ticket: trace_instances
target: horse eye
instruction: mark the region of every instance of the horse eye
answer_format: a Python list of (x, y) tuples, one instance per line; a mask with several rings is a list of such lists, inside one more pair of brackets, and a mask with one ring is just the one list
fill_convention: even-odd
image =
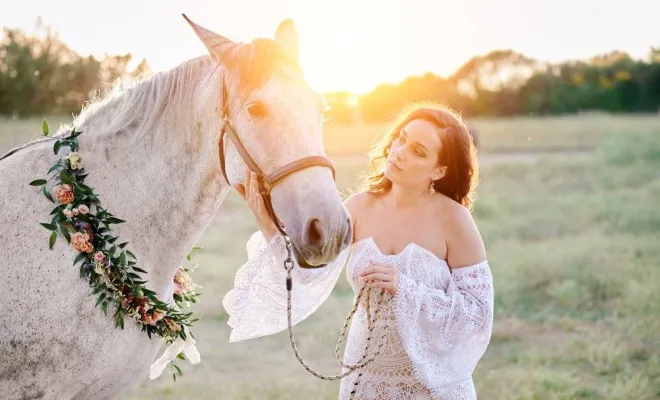
[(253, 116), (256, 117), (262, 117), (266, 115), (267, 114), (267, 110), (266, 105), (260, 102), (254, 102), (249, 104), (247, 108), (249, 113)]

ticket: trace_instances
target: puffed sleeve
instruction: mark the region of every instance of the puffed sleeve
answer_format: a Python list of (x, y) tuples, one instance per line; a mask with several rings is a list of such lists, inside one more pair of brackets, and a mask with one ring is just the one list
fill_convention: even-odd
[(487, 260), (472, 266), (454, 269), (448, 284), (440, 287), (429, 282), (416, 281), (403, 274), (399, 275), (399, 283), (393, 305), (401, 338), (418, 376), (430, 388), (444, 388), (469, 379), (477, 363), (487, 348), (492, 332), (494, 301), (493, 279)]
[[(230, 342), (240, 341), (277, 333), (287, 329), (287, 300), (285, 259), (287, 255), (284, 238), (279, 232), (268, 242), (259, 230), (251, 236), (246, 245), (248, 257), (247, 262), (239, 268), (235, 275), (233, 288), (224, 296), (223, 305), (229, 315), (228, 324), (231, 328)], [(325, 267), (317, 269), (304, 269), (295, 264), (292, 273), (292, 324), (296, 324), (307, 318), (322, 305), (331, 293), (342, 271), (345, 260), (351, 247), (344, 249), (336, 259)]]

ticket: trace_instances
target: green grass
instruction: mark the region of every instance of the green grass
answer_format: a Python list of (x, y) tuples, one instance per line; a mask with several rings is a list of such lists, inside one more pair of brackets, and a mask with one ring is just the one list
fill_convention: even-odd
[[(474, 216), (484, 238), (495, 280), (496, 312), (492, 343), (473, 375), (480, 399), (654, 399), (660, 397), (660, 190), (660, 121), (658, 117), (589, 116), (539, 119), (475, 120), (482, 137), (484, 161), (497, 152), (542, 152), (537, 162), (484, 164)], [(308, 374), (297, 362), (291, 351), (286, 333), (231, 345), (221, 298), (231, 287), (234, 272), (246, 259), (244, 243), (257, 227), (237, 195), (231, 192), (199, 244), (205, 247), (197, 256), (201, 264), (193, 279), (203, 284), (201, 302), (194, 308), (203, 317), (195, 331), (203, 362), (195, 366), (183, 363), (184, 375), (174, 384), (168, 376), (144, 382), (123, 396), (122, 400), (181, 399), (337, 399), (338, 383), (321, 381)], [(329, 374), (340, 371), (334, 361), (334, 345), (351, 302), (348, 286), (343, 276), (331, 297), (316, 313), (297, 327), (301, 353), (316, 368)], [(330, 127), (326, 133), (327, 149), (337, 163), (339, 188), (347, 192), (356, 184), (356, 175), (364, 166), (362, 158), (342, 156), (359, 154), (383, 126)], [(26, 130), (39, 131), (39, 120), (0, 124), (0, 152), (27, 139)], [(581, 156), (554, 157), (555, 152), (582, 151)]]

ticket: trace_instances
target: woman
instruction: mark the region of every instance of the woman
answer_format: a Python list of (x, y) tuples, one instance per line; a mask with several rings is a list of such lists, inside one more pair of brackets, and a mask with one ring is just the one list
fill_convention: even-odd
[[(354, 240), (351, 257), (346, 267), (347, 279), (356, 294), (363, 285), (385, 291), (389, 297), (386, 310), (379, 310), (381, 317), (373, 329), (386, 329), (386, 343), (375, 360), (364, 368), (356, 385), (357, 371), (341, 381), (340, 399), (348, 399), (354, 389), (359, 399), (477, 399), (471, 374), (490, 342), (493, 318), (493, 283), (482, 240), (470, 212), (478, 175), (475, 147), (465, 123), (453, 112), (443, 107), (419, 105), (401, 115), (394, 128), (385, 135), (371, 163), (374, 171), (366, 180), (362, 191), (349, 197), (345, 202), (354, 222)], [(261, 228), (248, 242), (248, 261), (237, 273), (234, 287), (223, 302), (230, 317), (228, 322), (233, 329), (231, 341), (241, 340), (286, 330), (286, 297), (283, 262), (285, 251), (282, 238), (270, 220), (262, 204), (255, 177), (248, 172), (245, 186), (236, 187), (251, 208)], [(301, 321), (317, 309), (332, 291), (346, 259), (346, 250), (334, 262), (319, 271), (294, 268), (293, 323)], [(354, 317), (347, 340), (344, 363), (358, 364), (364, 353), (370, 325), (367, 320), (368, 308), (362, 300)], [(372, 316), (375, 311), (377, 292), (369, 296)], [(375, 332), (373, 340), (377, 343), (381, 335)]]

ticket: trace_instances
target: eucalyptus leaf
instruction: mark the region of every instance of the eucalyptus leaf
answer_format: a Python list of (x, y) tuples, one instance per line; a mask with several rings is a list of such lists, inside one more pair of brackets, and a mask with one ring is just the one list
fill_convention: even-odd
[(58, 163), (54, 165), (48, 170), (47, 174), (49, 174), (55, 171), (56, 170), (61, 169), (62, 167), (59, 162)]
[(56, 241), (57, 237), (57, 233), (53, 231), (50, 236), (49, 243), (49, 248), (52, 250)]
[(67, 170), (63, 169), (64, 170), (60, 171), (60, 179), (63, 183), (68, 184), (73, 184), (74, 182), (74, 178)]
[[(82, 230), (78, 223), (90, 224), (95, 236), (92, 243), (96, 250), (105, 251), (107, 271), (98, 272), (88, 263), (93, 254), (79, 252), (73, 262), (74, 267), (80, 263), (79, 274), (81, 279), (86, 279), (92, 290), (91, 295), (97, 297), (95, 306), (101, 305), (102, 310), (106, 316), (108, 305), (116, 305), (114, 316), (116, 328), (124, 329), (124, 315), (129, 316), (141, 325), (141, 331), (146, 332), (149, 338), (156, 334), (170, 342), (174, 339), (166, 335), (170, 331), (162, 328), (163, 324), (153, 325), (142, 323), (140, 316), (133, 316), (135, 304), (125, 305), (125, 299), (147, 297), (151, 310), (165, 313), (163, 317), (187, 327), (191, 327), (194, 321), (189, 321), (193, 314), (180, 312), (195, 302), (199, 293), (192, 292), (184, 296), (174, 295), (175, 305), (171, 306), (159, 300), (155, 292), (146, 288), (146, 281), (137, 273), (146, 274), (146, 271), (137, 267), (137, 258), (133, 253), (125, 249), (130, 242), (122, 242), (118, 245), (113, 245), (119, 238), (113, 235), (109, 225), (127, 222), (115, 216), (102, 206), (99, 196), (83, 182), (88, 175), (83, 168), (72, 172), (68, 163), (63, 156), (58, 162), (50, 167), (47, 174), (48, 179), (37, 179), (30, 182), (30, 186), (40, 186), (45, 198), (58, 205), (50, 212), (52, 218), (50, 223), (39, 223), (51, 232), (49, 239), (49, 248), (53, 249), (59, 232), (70, 244), (72, 223), (62, 212), (71, 205), (57, 203), (46, 186), (49, 180), (54, 180), (56, 185), (68, 184), (72, 186), (75, 199), (73, 206), (84, 204), (90, 206), (90, 212), (73, 217), (75, 229)], [(62, 147), (68, 147), (70, 151), (77, 151), (79, 144), (77, 138), (82, 132), (78, 131), (74, 127), (68, 135), (57, 139), (53, 146), (53, 152), (58, 155)], [(49, 135), (49, 128), (45, 118), (42, 124), (42, 133)], [(175, 335), (186, 340), (186, 333), (182, 330)], [(180, 375), (182, 370), (174, 364), (173, 369)], [(185, 359), (180, 353), (177, 358)], [(115, 257), (118, 248), (121, 252)], [(194, 250), (202, 247), (194, 246)]]
[(55, 202), (49, 191), (46, 187), (47, 186), (42, 186), (42, 191), (47, 199), (54, 203), (56, 203)]
[(38, 179), (29, 183), (30, 186), (42, 186), (46, 184), (48, 182), (44, 179)]
[(74, 265), (81, 261), (85, 260), (87, 258), (87, 254), (85, 253), (79, 253), (76, 257), (74, 261)]
[(55, 231), (56, 230), (56, 226), (54, 224), (40, 223), (40, 225), (41, 225), (47, 229), (51, 231)]
[(61, 227), (61, 229), (60, 229), (62, 234), (65, 238), (70, 245), (71, 240), (71, 236), (67, 228)]
[(105, 292), (104, 294), (103, 292), (98, 298), (97, 303), (96, 301), (95, 307), (99, 305), (101, 302), (105, 300), (106, 296)]

